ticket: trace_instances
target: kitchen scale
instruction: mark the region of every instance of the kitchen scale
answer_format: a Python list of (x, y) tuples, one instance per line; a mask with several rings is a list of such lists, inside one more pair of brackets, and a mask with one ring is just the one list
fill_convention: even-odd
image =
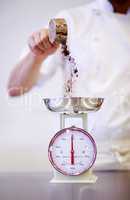
[[(56, 133), (54, 135), (49, 144), (48, 151), (48, 157), (51, 164), (53, 168), (54, 176), (51, 182), (54, 183), (95, 183), (98, 177), (94, 175), (92, 171), (92, 168), (95, 162), (97, 153), (97, 149), (96, 144), (91, 134), (87, 130), (87, 116), (89, 112), (94, 112), (100, 109), (103, 102), (103, 98), (90, 98), (74, 97), (69, 98), (59, 98), (49, 99), (47, 98), (43, 100), (48, 110), (52, 112), (58, 112), (60, 116), (60, 130)], [(80, 122), (80, 128), (76, 125)]]
[(87, 116), (89, 112), (98, 111), (101, 107), (103, 100), (102, 98), (91, 98), (73, 97), (73, 82), (75, 82), (78, 77), (78, 69), (76, 65), (75, 59), (70, 55), (70, 51), (68, 49), (67, 41), (68, 29), (67, 24), (65, 19), (52, 19), (49, 24), (49, 39), (51, 43), (59, 43), (61, 46), (61, 52), (63, 56), (64, 60), (64, 65), (67, 60), (67, 65), (69, 65), (68, 78), (65, 82), (65, 86), (64, 97), (60, 98), (53, 98), (51, 99), (47, 98), (43, 100), (48, 110), (52, 112), (58, 112), (60, 116), (60, 130), (56, 133), (54, 135), (49, 144), (48, 151), (48, 156), (49, 160), (52, 165), (54, 173), (54, 176), (51, 182), (56, 183), (96, 183), (97, 177), (93, 174), (92, 169), (96, 159), (97, 151), (96, 144), (92, 136), (88, 131)]

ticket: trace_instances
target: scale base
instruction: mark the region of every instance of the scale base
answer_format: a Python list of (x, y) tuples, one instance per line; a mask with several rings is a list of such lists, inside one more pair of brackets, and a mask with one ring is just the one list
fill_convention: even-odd
[(75, 176), (67, 176), (63, 175), (58, 172), (54, 171), (54, 176), (52, 180), (51, 179), (50, 183), (86, 183), (90, 184), (92, 183), (96, 183), (96, 182), (98, 178), (98, 177), (93, 174), (92, 170), (91, 170), (87, 171), (88, 172), (81, 174), (83, 175)]

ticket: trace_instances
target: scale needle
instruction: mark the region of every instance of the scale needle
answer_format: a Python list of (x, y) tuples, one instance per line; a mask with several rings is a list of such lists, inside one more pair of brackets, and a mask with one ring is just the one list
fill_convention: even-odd
[(74, 165), (74, 151), (73, 142), (74, 138), (72, 133), (71, 138), (71, 165)]

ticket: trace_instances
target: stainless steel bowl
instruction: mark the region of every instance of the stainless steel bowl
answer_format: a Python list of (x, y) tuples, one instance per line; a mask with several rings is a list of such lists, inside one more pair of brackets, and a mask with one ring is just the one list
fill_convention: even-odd
[(98, 111), (100, 109), (104, 99), (102, 98), (89, 98), (77, 97), (74, 97), (70, 98), (53, 98), (51, 99), (47, 98), (43, 99), (44, 102), (46, 106), (49, 110), (53, 112), (68, 113), (84, 113), (92, 111)]

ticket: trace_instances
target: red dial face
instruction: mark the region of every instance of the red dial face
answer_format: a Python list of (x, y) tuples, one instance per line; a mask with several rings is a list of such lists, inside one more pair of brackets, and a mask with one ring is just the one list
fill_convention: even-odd
[(93, 165), (96, 159), (97, 150), (95, 142), (91, 135), (89, 133), (82, 129), (74, 127), (69, 127), (71, 128), (67, 128), (63, 129), (56, 133), (56, 134), (52, 139), (49, 145), (48, 152), (49, 159), (54, 168), (61, 173), (65, 175), (75, 176), (83, 173), (90, 169)]

